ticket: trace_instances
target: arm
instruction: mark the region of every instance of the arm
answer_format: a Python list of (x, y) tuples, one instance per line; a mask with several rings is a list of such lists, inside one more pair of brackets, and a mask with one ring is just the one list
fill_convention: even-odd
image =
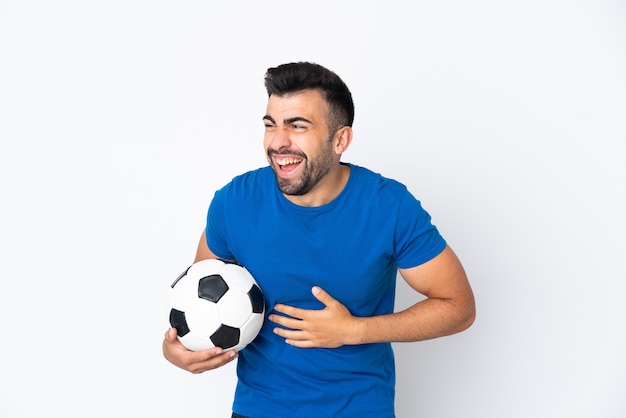
[(400, 274), (414, 290), (428, 297), (401, 312), (371, 317), (354, 317), (343, 305), (321, 289), (313, 287), (313, 295), (327, 307), (321, 310), (306, 310), (284, 305), (276, 305), (275, 310), (286, 315), (271, 315), (269, 319), (290, 329), (275, 328), (275, 332), (286, 339), (287, 343), (301, 347), (336, 347), (347, 344), (360, 344), (382, 342), (402, 342), (426, 340), (460, 332), (467, 328), (473, 323), (475, 316), (474, 297), (463, 267), (451, 248), (446, 247), (443, 252), (431, 260), (419, 266), (400, 270)]
[(209, 248), (207, 243), (206, 234), (206, 230), (203, 231), (199, 240), (194, 261), (194, 263), (205, 259), (218, 258)]
[(475, 303), (473, 293), (461, 263), (450, 247), (446, 247), (437, 257), (422, 265), (407, 269), (400, 269), (400, 274), (413, 289), (428, 298), (401, 312), (365, 319), (362, 324), (363, 329), (360, 333), (366, 342), (395, 341), (399, 342), (408, 341), (417, 341), (435, 338), (460, 332), (468, 328), (473, 322), (475, 318)]
[[(177, 338), (176, 329), (171, 328), (166, 331), (162, 345), (163, 355), (168, 361), (177, 366), (192, 373), (196, 374), (223, 366), (233, 360), (237, 357), (237, 352), (233, 350), (225, 351), (218, 347), (196, 352), (191, 351), (184, 347)], [(210, 250), (206, 242), (204, 230), (199, 241), (194, 262), (197, 262), (204, 259), (217, 258)]]

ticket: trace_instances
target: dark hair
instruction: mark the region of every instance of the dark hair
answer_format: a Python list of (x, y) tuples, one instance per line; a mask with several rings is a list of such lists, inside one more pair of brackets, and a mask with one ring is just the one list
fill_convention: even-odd
[(337, 74), (318, 64), (307, 62), (294, 62), (267, 69), (265, 76), (265, 85), (269, 97), (273, 94), (280, 96), (292, 94), (311, 89), (320, 91), (329, 105), (328, 123), (330, 132), (333, 133), (343, 126), (352, 126), (354, 118), (354, 105), (351, 93), (346, 85)]

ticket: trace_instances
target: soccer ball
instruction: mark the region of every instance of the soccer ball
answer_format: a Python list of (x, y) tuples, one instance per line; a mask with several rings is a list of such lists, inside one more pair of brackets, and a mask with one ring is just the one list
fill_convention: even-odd
[(208, 259), (196, 262), (187, 268), (173, 283), (170, 290), (170, 313), (169, 320), (172, 327), (177, 329), (179, 341), (189, 350), (198, 351), (214, 347), (239, 351), (249, 344), (258, 334), (264, 321), (265, 305), (265, 298), (254, 278), (245, 267), (217, 259)]

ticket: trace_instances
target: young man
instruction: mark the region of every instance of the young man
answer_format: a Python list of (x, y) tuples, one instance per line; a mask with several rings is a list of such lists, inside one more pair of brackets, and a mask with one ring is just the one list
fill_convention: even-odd
[[(233, 405), (234, 417), (266, 418), (339, 417), (394, 418), (395, 367), (391, 343), (426, 340), (463, 331), (472, 324), (475, 314), (474, 298), (463, 267), (420, 204), (402, 184), (358, 166), (339, 161), (352, 140), (354, 107), (350, 90), (334, 72), (316, 64), (301, 62), (286, 64), (267, 70), (265, 81), (268, 94), (264, 144), (270, 166), (245, 173), (217, 191), (209, 207), (206, 227), (199, 242), (195, 261), (210, 258), (230, 259), (246, 267), (257, 280), (266, 298), (268, 316), (257, 339), (239, 353), (214, 348), (200, 352), (187, 351), (176, 339), (176, 329), (167, 330), (163, 344), (164, 357), (175, 365), (196, 374), (214, 369), (237, 358), (238, 382)], [(398, 272), (407, 283), (426, 298), (405, 310), (394, 313), (395, 282)]]

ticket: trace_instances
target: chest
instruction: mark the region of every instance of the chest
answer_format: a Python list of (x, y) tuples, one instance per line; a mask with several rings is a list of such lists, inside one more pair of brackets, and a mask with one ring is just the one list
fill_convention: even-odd
[(318, 309), (322, 307), (311, 295), (311, 286), (318, 285), (344, 304), (355, 314), (372, 314), (372, 310), (381, 305), (381, 301), (394, 299), (396, 269), (393, 257), (394, 236), (392, 219), (387, 219), (379, 213), (364, 208), (358, 213), (348, 209), (338, 208), (325, 212), (301, 213), (285, 210), (259, 207), (244, 220), (238, 220), (236, 228), (231, 228), (230, 245), (237, 260), (248, 268), (264, 291), (268, 305), (283, 303), (310, 309)]

